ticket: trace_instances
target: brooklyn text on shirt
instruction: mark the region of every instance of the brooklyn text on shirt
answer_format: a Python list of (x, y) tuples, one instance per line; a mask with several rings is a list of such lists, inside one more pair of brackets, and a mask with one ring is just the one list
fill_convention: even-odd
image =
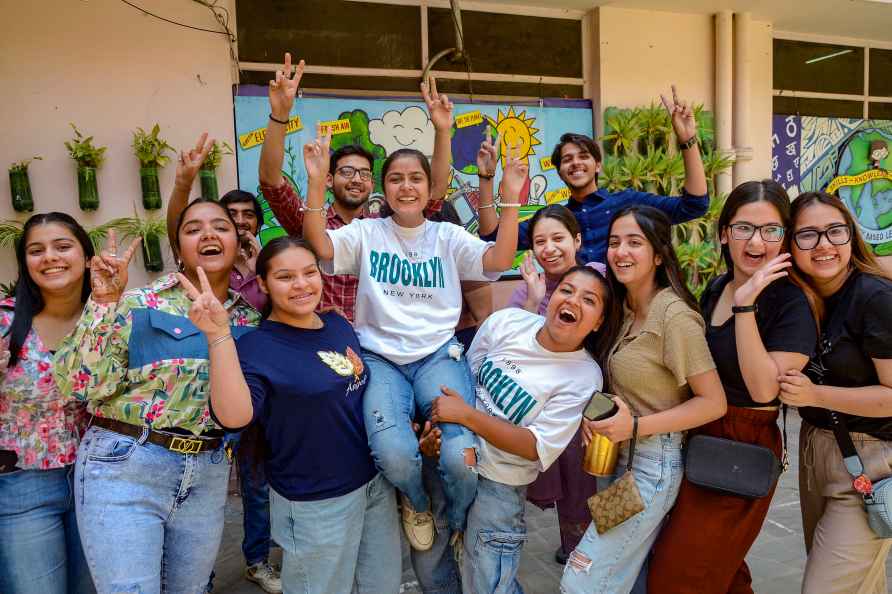
[(478, 370), (477, 376), (478, 384), (486, 389), (492, 402), (510, 422), (520, 426), (525, 416), (537, 405), (537, 400), (521, 386), (504, 370), (486, 357)]
[(421, 262), (412, 262), (397, 255), (384, 251), (370, 250), (369, 255), (369, 276), (378, 283), (386, 283), (408, 287), (435, 288), (445, 288), (445, 278), (442, 260), (437, 256)]

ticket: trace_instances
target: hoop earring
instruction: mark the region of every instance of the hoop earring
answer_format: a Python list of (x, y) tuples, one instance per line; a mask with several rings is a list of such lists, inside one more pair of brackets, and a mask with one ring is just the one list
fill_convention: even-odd
[(182, 273), (184, 270), (184, 265), (183, 261), (178, 259), (176, 262), (177, 267), (177, 271)]

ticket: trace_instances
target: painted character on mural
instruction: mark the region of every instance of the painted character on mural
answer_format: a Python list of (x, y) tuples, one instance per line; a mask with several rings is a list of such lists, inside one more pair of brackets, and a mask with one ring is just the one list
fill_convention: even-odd
[(870, 147), (870, 155), (871, 165), (873, 169), (883, 169), (881, 161), (889, 157), (889, 149), (886, 141), (882, 139), (872, 140)]

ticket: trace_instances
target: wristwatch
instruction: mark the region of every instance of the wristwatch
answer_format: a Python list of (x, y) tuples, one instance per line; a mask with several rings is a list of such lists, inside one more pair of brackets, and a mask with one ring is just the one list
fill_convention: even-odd
[(698, 139), (697, 134), (695, 134), (685, 142), (680, 142), (678, 145), (679, 150), (683, 151), (691, 148), (698, 143)]
[(756, 304), (745, 306), (732, 306), (731, 310), (733, 314), (744, 313), (751, 313), (749, 312), (756, 313), (758, 308)]

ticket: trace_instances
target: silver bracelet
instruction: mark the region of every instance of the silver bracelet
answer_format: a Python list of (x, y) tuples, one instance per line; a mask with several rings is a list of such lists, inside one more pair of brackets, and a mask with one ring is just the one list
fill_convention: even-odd
[(306, 207), (302, 207), (301, 210), (303, 212), (324, 212), (325, 208), (324, 206), (322, 207), (316, 208)]
[(480, 205), (478, 206), (478, 210), (489, 208), (495, 208), (495, 204), (493, 203), (489, 203), (491, 204), (484, 205)]
[(508, 203), (500, 202), (499, 207), (502, 208), (512, 208), (510, 207), (518, 208), (522, 206), (520, 202), (514, 203)]
[(233, 339), (231, 333), (223, 336), (219, 337), (211, 342), (210, 342), (208, 346), (209, 350), (215, 346), (222, 343), (229, 339)]

